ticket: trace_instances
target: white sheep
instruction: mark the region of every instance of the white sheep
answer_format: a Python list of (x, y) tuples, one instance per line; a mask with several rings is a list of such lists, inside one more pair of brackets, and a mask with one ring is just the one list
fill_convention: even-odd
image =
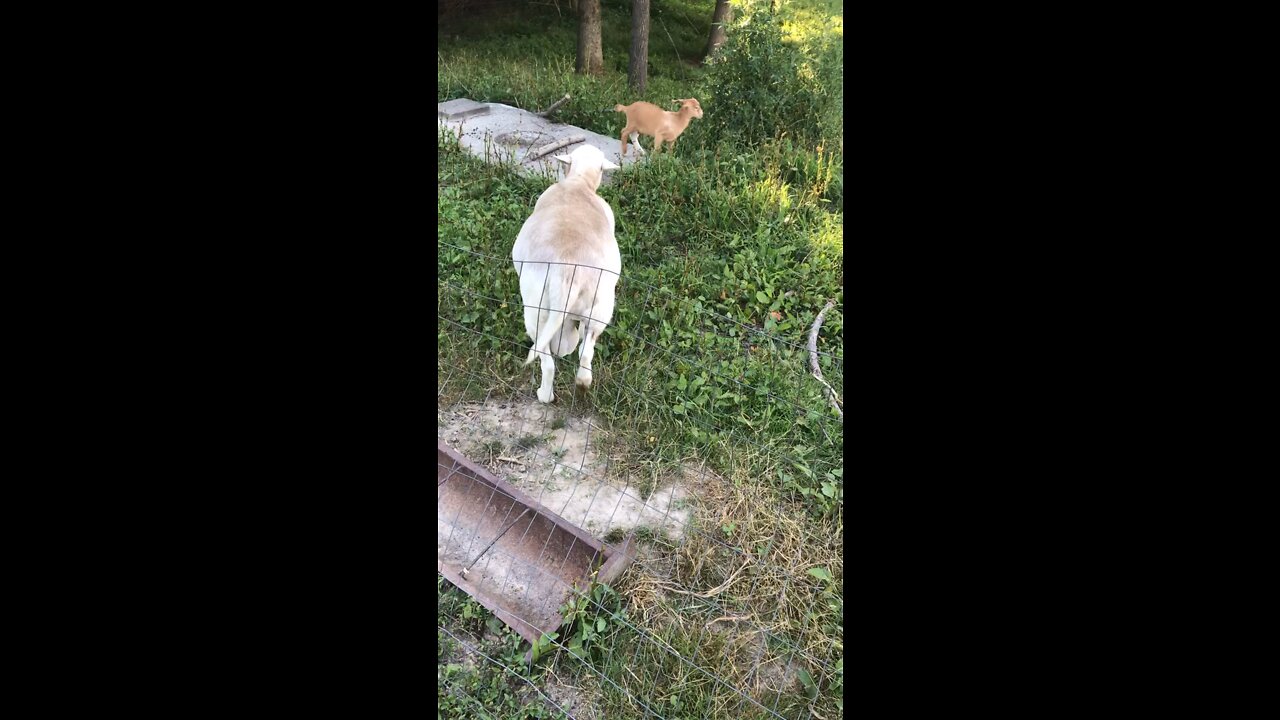
[(615, 286), (621, 273), (621, 257), (614, 233), (614, 215), (608, 203), (595, 194), (605, 170), (617, 169), (595, 146), (583, 145), (567, 156), (558, 154), (555, 159), (569, 166), (565, 177), (542, 193), (514, 243), (512, 258), (520, 280), (526, 330), (533, 344), (524, 365), (541, 355), (542, 381), (536, 397), (545, 404), (553, 401), (554, 354), (563, 357), (571, 353), (582, 337), (575, 383), (586, 389), (592, 382), (591, 364), (596, 342), (613, 315)]

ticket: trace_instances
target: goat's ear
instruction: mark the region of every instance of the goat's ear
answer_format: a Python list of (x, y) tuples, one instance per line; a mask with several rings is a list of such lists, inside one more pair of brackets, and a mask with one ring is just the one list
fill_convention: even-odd
[(571, 158), (566, 155), (555, 155), (555, 159), (566, 165), (571, 164)]
[(617, 169), (620, 167), (605, 158), (602, 162), (602, 168), (605, 170), (610, 170)]

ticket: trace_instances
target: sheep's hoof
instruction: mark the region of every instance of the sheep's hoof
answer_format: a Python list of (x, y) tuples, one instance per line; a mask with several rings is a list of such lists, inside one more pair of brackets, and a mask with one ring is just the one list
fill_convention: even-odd
[(538, 401), (548, 404), (554, 400), (554, 392), (549, 388), (544, 389), (540, 388), (537, 392)]
[(575, 384), (581, 388), (586, 389), (590, 387), (593, 378), (592, 371), (583, 369), (580, 369), (575, 376)]

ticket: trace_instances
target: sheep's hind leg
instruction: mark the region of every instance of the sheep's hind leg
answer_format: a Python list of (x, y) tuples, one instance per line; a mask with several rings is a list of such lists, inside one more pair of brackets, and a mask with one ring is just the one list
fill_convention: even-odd
[(579, 367), (575, 375), (575, 384), (584, 389), (589, 388), (593, 379), (593, 375), (591, 367), (595, 345), (603, 326), (593, 321), (589, 330), (582, 333), (582, 343), (579, 352)]
[(566, 318), (566, 313), (559, 311), (549, 311), (545, 325), (540, 326), (538, 337), (525, 364), (531, 363), (535, 355), (540, 356), (542, 373), (541, 384), (537, 392), (538, 400), (543, 403), (549, 403), (554, 400), (553, 385), (555, 366), (554, 354), (557, 349), (556, 342)]
[(541, 364), (542, 374), (541, 385), (537, 391), (537, 396), (540, 402), (545, 403), (551, 403), (554, 399), (553, 386), (555, 367), (555, 363), (551, 352), (545, 352), (541, 354)]

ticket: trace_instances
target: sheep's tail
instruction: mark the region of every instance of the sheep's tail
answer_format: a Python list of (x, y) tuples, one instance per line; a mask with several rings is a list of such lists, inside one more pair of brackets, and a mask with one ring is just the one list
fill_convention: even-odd
[[(547, 316), (544, 323), (540, 323), (536, 340), (523, 365), (531, 364), (539, 353), (549, 353), (551, 344), (558, 335), (567, 316), (567, 311), (570, 305), (570, 278), (562, 276), (557, 284), (548, 283), (545, 299), (549, 308), (564, 307), (566, 311), (552, 310), (546, 310)], [(553, 292), (551, 288), (557, 288), (559, 293)]]

